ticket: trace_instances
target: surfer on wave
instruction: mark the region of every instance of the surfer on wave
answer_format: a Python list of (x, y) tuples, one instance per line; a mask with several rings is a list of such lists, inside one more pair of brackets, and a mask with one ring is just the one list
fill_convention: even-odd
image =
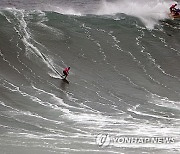
[[(63, 76), (65, 80), (66, 79), (69, 73), (70, 67), (65, 68), (63, 71), (63, 73), (62, 78)], [(66, 77), (64, 77), (64, 76), (65, 76)]]
[(176, 9), (177, 3), (173, 4), (170, 8), (170, 11), (172, 15), (179, 15), (180, 13), (180, 9)]

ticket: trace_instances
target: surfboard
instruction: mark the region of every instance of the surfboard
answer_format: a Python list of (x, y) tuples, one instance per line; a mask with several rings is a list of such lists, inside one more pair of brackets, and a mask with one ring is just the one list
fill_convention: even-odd
[(69, 83), (69, 81), (67, 79), (66, 80), (62, 74), (61, 76), (61, 80), (67, 83), (68, 85)]
[(69, 84), (69, 81), (66, 79), (65, 79), (63, 75), (61, 75), (55, 68), (56, 72), (60, 75), (62, 81), (63, 81), (68, 84)]
[(49, 73), (50, 77), (57, 79), (60, 79), (64, 82), (68, 84), (69, 84), (69, 81), (63, 77), (59, 72), (58, 75), (56, 75)]
[(173, 15), (171, 12), (169, 15), (171, 19), (180, 19), (180, 14), (178, 15)]
[(69, 84), (69, 81), (68, 80), (63, 78), (62, 80), (61, 78), (62, 81), (68, 84)]

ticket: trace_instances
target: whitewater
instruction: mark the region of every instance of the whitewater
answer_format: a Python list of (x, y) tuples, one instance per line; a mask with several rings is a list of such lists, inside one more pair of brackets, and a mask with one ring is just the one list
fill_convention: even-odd
[[(69, 153), (77, 154), (106, 153), (137, 154), (142, 153), (165, 154), (180, 154), (180, 136), (179, 132), (180, 126), (180, 38), (180, 20), (172, 20), (169, 16), (169, 7), (176, 1), (168, 0), (154, 0), (150, 1), (140, 0), (55, 0), (35, 0), (1, 0), (0, 5), (0, 103), (0, 154), (29, 154), (36, 153), (40, 154)], [(70, 74), (67, 78), (69, 84), (61, 79), (63, 68), (71, 66)]]

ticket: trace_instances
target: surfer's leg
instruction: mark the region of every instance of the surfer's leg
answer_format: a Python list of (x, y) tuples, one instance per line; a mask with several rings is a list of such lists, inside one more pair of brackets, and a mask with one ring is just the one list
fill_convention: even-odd
[(64, 71), (63, 70), (63, 75), (61, 76), (66, 76), (66, 72)]
[[(63, 75), (62, 75), (64, 77), (65, 80), (68, 75), (65, 71), (63, 71)], [(65, 76), (65, 77), (64, 76)]]
[(66, 79), (68, 75), (66, 72), (64, 80), (65, 79)]

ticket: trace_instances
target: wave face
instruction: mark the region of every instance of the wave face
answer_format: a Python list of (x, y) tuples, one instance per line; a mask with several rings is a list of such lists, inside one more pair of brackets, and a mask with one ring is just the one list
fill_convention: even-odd
[[(168, 15), (162, 11), (157, 18), (150, 13), (146, 17), (148, 10), (142, 14), (137, 12), (140, 2), (120, 1), (54, 1), (50, 4), (46, 3), (42, 4), (32, 1), (8, 3), (4, 1), (1, 5), (0, 16), (0, 88), (0, 148), (3, 153), (46, 153), (144, 153), (179, 153), (180, 149), (179, 131), (180, 123), (180, 73), (179, 69), (180, 63), (180, 24), (178, 20), (164, 19)], [(97, 134), (107, 134), (111, 136), (121, 136), (141, 138), (156, 137), (162, 138), (169, 137), (173, 138), (174, 142), (167, 144), (156, 143), (150, 144), (119, 144), (111, 141), (110, 145), (104, 140), (97, 141)], [(60, 75), (65, 66), (70, 66), (71, 70), (68, 78), (69, 84), (60, 79)], [(154, 10), (160, 6), (167, 7), (170, 2), (153, 1), (142, 5), (146, 8), (156, 4)], [(132, 4), (126, 9), (117, 10), (128, 3)], [(137, 6), (134, 13), (128, 13), (132, 6)], [(97, 146), (104, 146), (110, 146), (102, 148)]]

